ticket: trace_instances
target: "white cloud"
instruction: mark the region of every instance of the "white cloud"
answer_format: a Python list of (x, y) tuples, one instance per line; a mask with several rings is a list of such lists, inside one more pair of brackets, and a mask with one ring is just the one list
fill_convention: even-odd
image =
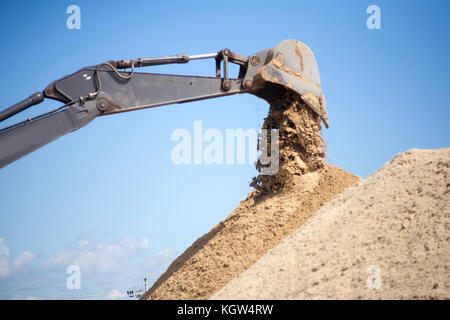
[(0, 255), (4, 255), (9, 256), (10, 252), (9, 249), (6, 244), (3, 238), (0, 238)]
[(147, 269), (151, 269), (149, 270), (155, 269), (166, 268), (176, 257), (176, 251), (170, 248), (167, 248), (163, 250), (158, 252), (150, 257), (145, 261), (144, 266)]
[(18, 271), (27, 265), (35, 258), (35, 254), (29, 251), (26, 251), (20, 254), (12, 262), (11, 260), (10, 251), (6, 244), (5, 240), (2, 238), (0, 238), (0, 278), (8, 277), (15, 272)]
[[(0, 293), (0, 299), (32, 299), (36, 297), (43, 299), (71, 299), (75, 298), (90, 299), (100, 298), (117, 299), (127, 299), (126, 290), (134, 286), (143, 287), (142, 280), (145, 276), (149, 280), (159, 276), (176, 256), (174, 250), (168, 249), (157, 252), (151, 252), (149, 239), (130, 237), (114, 240), (99, 239), (95, 234), (84, 234), (64, 250), (47, 257), (37, 256), (32, 252), (27, 251), (17, 254), (9, 249), (4, 239), (0, 238), (0, 287), (4, 289), (9, 288), (7, 292)], [(66, 282), (69, 276), (66, 272), (67, 266), (77, 264), (81, 270), (81, 282), (82, 292), (77, 290), (67, 291)], [(16, 270), (21, 272), (16, 274)]]
[(122, 271), (130, 261), (134, 257), (139, 253), (143, 252), (149, 248), (149, 240), (146, 238), (139, 239), (135, 238), (126, 238), (113, 243), (89, 241), (87, 240), (81, 240), (73, 247), (66, 251), (58, 253), (53, 256), (43, 263), (46, 268), (63, 267), (74, 264), (79, 266), (82, 272), (93, 273), (112, 273)]
[(9, 249), (6, 245), (3, 238), (0, 238), (0, 278), (8, 276), (11, 272), (10, 261), (10, 256)]
[(123, 298), (127, 295), (124, 293), (123, 293), (116, 289), (113, 290), (112, 290), (107, 294), (107, 298), (110, 299), (114, 300), (119, 298)]
[(87, 247), (89, 244), (89, 240), (85, 239), (78, 241), (78, 246), (81, 247)]
[(35, 254), (29, 251), (26, 251), (22, 253), (13, 261), (13, 267), (17, 269), (22, 267), (26, 265), (32, 261), (35, 257)]

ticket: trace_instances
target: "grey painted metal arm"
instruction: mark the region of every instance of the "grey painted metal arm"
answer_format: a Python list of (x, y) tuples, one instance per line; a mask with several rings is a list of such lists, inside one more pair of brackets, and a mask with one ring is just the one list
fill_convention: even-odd
[[(43, 92), (44, 97), (64, 102), (63, 108), (0, 130), (0, 168), (1, 168), (52, 141), (87, 124), (97, 116), (129, 111), (177, 103), (181, 103), (242, 93), (256, 94), (270, 82), (282, 86), (299, 94), (304, 101), (323, 121), (328, 128), (329, 121), (324, 97), (321, 87), (317, 64), (311, 50), (301, 42), (293, 40), (286, 40), (275, 47), (264, 50), (247, 57), (224, 49), (217, 53), (189, 56), (185, 54), (163, 57), (113, 61), (82, 69), (50, 84)], [(134, 69), (138, 67), (187, 62), (194, 60), (214, 58), (216, 62), (216, 77), (207, 77), (146, 73), (135, 73)], [(0, 113), (0, 122), (43, 100), (42, 93), (37, 93), (7, 109)], [(228, 62), (240, 65), (239, 75), (237, 79), (230, 79), (228, 73)], [(132, 68), (131, 72), (117, 71), (126, 68)]]
[[(231, 88), (225, 91), (222, 87), (222, 78), (197, 77), (142, 73), (136, 73), (129, 81), (119, 80), (111, 70), (100, 70), (99, 75), (102, 80), (102, 89), (95, 99), (82, 102), (78, 101), (65, 109), (34, 120), (23, 122), (8, 129), (0, 131), (0, 169), (9, 164), (64, 135), (80, 128), (92, 121), (97, 116), (129, 111), (171, 104), (212, 98), (246, 92), (241, 87), (241, 80), (237, 79), (230, 80)], [(95, 90), (94, 78), (95, 68), (91, 67), (81, 70), (67, 77), (55, 82), (50, 86), (53, 96), (64, 102), (73, 101)]]
[(97, 108), (95, 102), (88, 102), (83, 106), (71, 106), (66, 109), (49, 115), (34, 121), (29, 121), (0, 133), (0, 169), (5, 166), (68, 133), (76, 130), (87, 124), (100, 114)]

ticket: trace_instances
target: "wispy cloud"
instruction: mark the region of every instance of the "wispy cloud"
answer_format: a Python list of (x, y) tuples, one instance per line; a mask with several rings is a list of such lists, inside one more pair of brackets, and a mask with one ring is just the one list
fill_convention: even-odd
[(29, 264), (35, 257), (35, 254), (29, 251), (26, 251), (20, 254), (13, 260), (10, 255), (10, 251), (4, 239), (0, 237), (0, 278), (7, 277), (18, 271), (19, 271)]
[(72, 247), (65, 251), (60, 252), (51, 257), (42, 264), (46, 269), (62, 268), (71, 265), (78, 265), (83, 273), (113, 273), (122, 271), (133, 257), (149, 249), (149, 240), (146, 238), (136, 239), (138, 238), (126, 238), (112, 243), (104, 242), (100, 242), (84, 239), (80, 240)]
[(15, 270), (19, 269), (27, 265), (34, 259), (36, 255), (33, 253), (29, 251), (26, 251), (22, 253), (13, 261), (13, 266)]
[(176, 254), (175, 250), (168, 248), (167, 248), (147, 258), (144, 263), (144, 267), (149, 270), (164, 268), (164, 269), (167, 268), (171, 261), (173, 261), (176, 256)]
[(9, 248), (7, 247), (3, 238), (0, 238), (0, 278), (8, 276), (11, 272), (10, 263), (10, 255)]
[(117, 299), (126, 297), (126, 294), (116, 289), (114, 289), (109, 292), (108, 291), (107, 298), (110, 299), (115, 300)]
[[(128, 237), (112, 240), (98, 239), (103, 236), (99, 233), (88, 233), (77, 239), (73, 244), (58, 252), (48, 257), (35, 255), (32, 251), (25, 251), (17, 255), (13, 254), (4, 239), (0, 237), (0, 299), (32, 299), (36, 298), (43, 299), (129, 299), (125, 292), (131, 288), (143, 287), (143, 279), (147, 278), (149, 284), (159, 276), (167, 267), (175, 256), (175, 251), (171, 249), (165, 249), (155, 253), (151, 248), (149, 238)], [(69, 290), (66, 286), (66, 281), (70, 275), (66, 272), (68, 265), (78, 265), (81, 272), (81, 290)]]

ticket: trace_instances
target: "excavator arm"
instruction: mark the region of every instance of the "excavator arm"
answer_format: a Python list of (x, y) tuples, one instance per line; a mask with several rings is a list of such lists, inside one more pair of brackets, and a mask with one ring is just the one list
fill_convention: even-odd
[[(311, 50), (301, 42), (293, 40), (286, 40), (273, 48), (262, 51), (250, 56), (239, 55), (226, 48), (217, 53), (190, 56), (185, 54), (163, 57), (128, 60), (110, 61), (94, 66), (84, 68), (52, 83), (42, 92), (38, 92), (0, 113), (0, 122), (48, 98), (63, 102), (63, 106), (39, 116), (18, 123), (0, 130), (0, 169), (29, 153), (62, 136), (86, 125), (98, 116), (106, 115), (177, 103), (181, 103), (242, 93), (258, 94), (258, 90), (263, 90), (267, 82), (279, 84), (298, 93), (309, 107), (319, 116), (328, 128), (328, 117), (324, 97), (322, 92), (317, 64)], [(134, 72), (135, 68), (167, 64), (184, 63), (200, 59), (216, 59), (216, 77), (206, 77)], [(239, 64), (240, 68), (238, 78), (229, 78), (229, 63)]]

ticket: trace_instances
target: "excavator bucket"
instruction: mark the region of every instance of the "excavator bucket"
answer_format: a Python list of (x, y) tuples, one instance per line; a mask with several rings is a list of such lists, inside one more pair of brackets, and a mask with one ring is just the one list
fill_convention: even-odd
[(278, 45), (270, 49), (262, 51), (256, 54), (261, 60), (263, 66), (255, 70), (254, 79), (256, 86), (262, 86), (266, 82), (275, 83), (297, 92), (305, 103), (321, 118), (327, 128), (329, 127), (329, 120), (324, 95), (322, 91), (319, 72), (316, 60), (313, 53), (310, 48), (300, 41), (294, 40), (285, 40)]

